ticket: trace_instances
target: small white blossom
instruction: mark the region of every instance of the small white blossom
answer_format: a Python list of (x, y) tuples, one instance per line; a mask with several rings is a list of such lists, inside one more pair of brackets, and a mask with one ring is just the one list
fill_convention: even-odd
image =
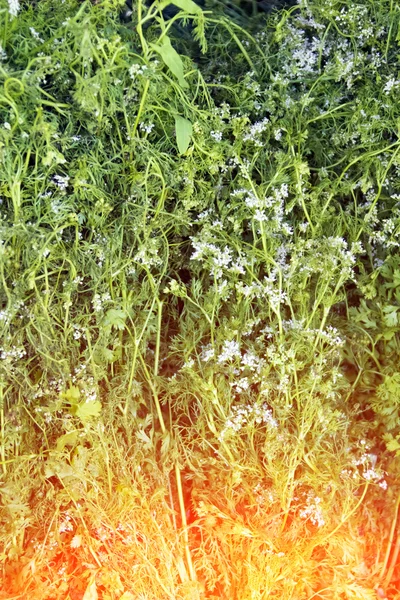
[(81, 535), (75, 535), (72, 539), (70, 543), (70, 547), (73, 548), (79, 548), (82, 544), (82, 539)]
[(229, 341), (225, 341), (223, 347), (222, 353), (219, 356), (217, 361), (220, 365), (225, 362), (241, 356), (240, 354), (239, 343), (234, 340)]
[(68, 187), (70, 178), (69, 176), (65, 176), (63, 177), (58, 175), (54, 175), (52, 179), (52, 181), (60, 188), (58, 189), (64, 190)]
[(324, 526), (325, 522), (323, 518), (321, 507), (319, 506), (321, 502), (321, 498), (315, 497), (311, 494), (308, 494), (307, 499), (307, 504), (305, 508), (299, 511), (300, 518), (307, 519), (309, 518), (311, 522), (319, 527)]
[(202, 351), (200, 355), (200, 359), (204, 362), (207, 362), (212, 359), (215, 355), (215, 351), (211, 344), (208, 345), (202, 348)]
[(43, 43), (44, 41), (40, 36), (40, 34), (32, 27), (29, 28), (31, 33), (34, 38)]
[(391, 91), (399, 86), (400, 82), (399, 80), (395, 80), (394, 76), (393, 78), (392, 76), (386, 83), (383, 89), (386, 95), (389, 95)]
[(19, 0), (8, 0), (9, 9), (9, 13), (12, 18), (16, 17), (17, 16), (20, 9), (20, 7)]
[(153, 130), (154, 126), (154, 124), (152, 123), (147, 124), (143, 123), (140, 123), (139, 127), (141, 131), (143, 131), (148, 134)]
[(129, 70), (130, 78), (131, 76), (132, 80), (135, 80), (136, 76), (141, 75), (143, 74), (146, 68), (145, 66), (140, 66), (140, 65), (136, 63), (132, 65)]
[(210, 134), (213, 139), (219, 142), (222, 140), (222, 132), (220, 131), (211, 131)]

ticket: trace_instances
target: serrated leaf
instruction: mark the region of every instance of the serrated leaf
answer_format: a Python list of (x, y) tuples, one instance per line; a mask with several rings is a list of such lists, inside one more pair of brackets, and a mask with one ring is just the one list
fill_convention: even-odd
[(393, 439), (387, 442), (386, 443), (386, 447), (388, 451), (391, 451), (396, 452), (400, 450), (400, 444), (397, 439)]
[(189, 146), (192, 134), (192, 124), (189, 120), (184, 118), (180, 116), (175, 116), (175, 126), (177, 143), (180, 154), (184, 154), (187, 150)]
[(390, 327), (395, 327), (398, 323), (398, 317), (397, 312), (398, 308), (399, 307), (390, 305), (383, 308), (383, 312), (385, 313), (384, 317), (384, 321), (387, 326)]
[(103, 357), (106, 362), (112, 362), (114, 358), (114, 353), (111, 349), (107, 348), (102, 348), (102, 350), (101, 352)]
[(164, 36), (162, 45), (150, 44), (153, 50), (155, 50), (161, 57), (163, 61), (170, 70), (175, 76), (178, 80), (182, 88), (186, 88), (190, 87), (184, 78), (184, 72), (183, 63), (181, 58), (177, 51), (174, 49), (168, 36)]
[(137, 430), (135, 436), (136, 434), (137, 439), (143, 442), (147, 445), (151, 445), (152, 444), (152, 440), (146, 433), (143, 429), (139, 429), (138, 432)]
[(64, 461), (57, 461), (53, 460), (45, 465), (44, 473), (45, 471), (45, 477), (48, 478), (53, 476), (57, 476), (61, 479), (68, 477), (74, 477), (75, 473), (72, 467)]
[(165, 457), (170, 447), (171, 441), (171, 436), (169, 432), (165, 431), (162, 436), (161, 453), (161, 457)]
[(61, 436), (57, 439), (56, 447), (57, 451), (62, 452), (66, 446), (71, 445), (69, 446), (73, 446), (76, 444), (78, 436), (78, 432), (76, 431), (72, 431), (68, 433)]
[(105, 315), (102, 321), (102, 326), (106, 328), (110, 328), (114, 327), (122, 331), (125, 327), (125, 321), (127, 317), (125, 311), (116, 309), (109, 309)]
[(121, 600), (135, 600), (135, 598), (131, 592), (127, 591), (128, 592), (124, 592), (123, 595), (118, 599)]
[(74, 415), (81, 419), (82, 422), (86, 422), (88, 420), (92, 418), (99, 417), (101, 413), (101, 409), (102, 407), (100, 401), (91, 401), (89, 402), (83, 402), (75, 406), (73, 412)]
[(70, 386), (70, 388), (65, 392), (63, 392), (59, 395), (63, 398), (66, 399), (69, 403), (73, 404), (79, 401), (81, 395), (80, 392), (79, 388), (75, 386)]
[(82, 600), (98, 600), (98, 594), (95, 580), (93, 579), (89, 584), (87, 587)]

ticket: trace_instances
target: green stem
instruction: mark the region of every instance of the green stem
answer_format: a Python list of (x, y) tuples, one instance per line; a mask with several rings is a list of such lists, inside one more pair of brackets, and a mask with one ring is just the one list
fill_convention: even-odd
[(177, 486), (179, 502), (180, 509), (183, 529), (184, 541), (185, 552), (188, 565), (189, 569), (190, 577), (191, 581), (196, 581), (196, 574), (193, 565), (190, 552), (189, 544), (189, 540), (187, 528), (186, 512), (183, 495), (181, 478), (179, 466), (177, 462), (175, 464), (175, 471)]
[[(395, 505), (394, 516), (389, 537), (388, 544), (385, 557), (380, 574), (379, 579), (381, 582), (387, 567), (395, 533), (398, 518), (398, 514), (400, 503), (400, 494), (399, 494)], [(390, 581), (391, 575), (389, 579), (390, 568), (389, 569), (385, 581), (386, 582)], [(399, 540), (399, 535), (398, 537), (397, 543)]]
[(133, 128), (131, 136), (132, 140), (136, 134), (136, 133), (139, 123), (144, 107), (150, 83), (150, 79), (147, 79), (145, 83), (144, 89), (139, 109)]

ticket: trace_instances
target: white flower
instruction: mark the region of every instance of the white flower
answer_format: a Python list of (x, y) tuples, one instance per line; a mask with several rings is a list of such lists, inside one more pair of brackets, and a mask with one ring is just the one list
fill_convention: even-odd
[(139, 127), (141, 131), (145, 131), (143, 132), (150, 134), (154, 127), (154, 124), (152, 123), (147, 124), (143, 123), (140, 123)]
[(191, 368), (193, 367), (195, 363), (194, 359), (190, 357), (184, 364), (182, 368)]
[(3, 126), (4, 126), (5, 129), (10, 130), (11, 130), (11, 126), (9, 122), (4, 122)]
[(69, 176), (65, 176), (63, 177), (58, 175), (54, 175), (52, 179), (53, 183), (54, 183), (60, 188), (58, 189), (64, 190), (68, 187), (70, 178)]
[(219, 355), (218, 359), (218, 363), (221, 364), (236, 357), (240, 357), (239, 343), (234, 340), (229, 341), (225, 341), (223, 347), (223, 352)]
[(313, 524), (319, 527), (324, 526), (325, 522), (323, 518), (321, 507), (319, 505), (322, 500), (318, 497), (314, 497), (310, 493), (307, 497), (307, 504), (305, 509), (300, 510), (299, 514), (301, 518), (305, 519), (309, 518)]
[(146, 67), (144, 66), (140, 66), (140, 65), (135, 63), (135, 64), (132, 65), (129, 70), (130, 75), (133, 80), (135, 79), (137, 75), (141, 75), (143, 74)]
[(212, 138), (219, 142), (220, 141), (222, 140), (222, 132), (220, 131), (211, 131), (210, 134)]
[(79, 548), (82, 544), (82, 536), (80, 535), (75, 535), (72, 539), (70, 545), (71, 548)]
[(19, 0), (8, 0), (9, 8), (9, 13), (12, 18), (16, 17), (20, 9), (20, 7)]
[(32, 27), (29, 28), (31, 33), (34, 38), (43, 43), (44, 41), (40, 36), (40, 34)]
[(215, 351), (211, 344), (208, 345), (202, 348), (202, 352), (201, 353), (200, 358), (203, 362), (207, 362), (215, 356)]
[(263, 146), (262, 142), (257, 138), (267, 129), (269, 122), (269, 118), (264, 118), (264, 119), (253, 124), (250, 128), (248, 133), (243, 136), (243, 141), (253, 141), (256, 145)]
[(394, 79), (396, 78), (392, 77), (386, 82), (386, 83), (383, 89), (386, 95), (389, 95), (392, 90), (400, 84), (400, 81)]

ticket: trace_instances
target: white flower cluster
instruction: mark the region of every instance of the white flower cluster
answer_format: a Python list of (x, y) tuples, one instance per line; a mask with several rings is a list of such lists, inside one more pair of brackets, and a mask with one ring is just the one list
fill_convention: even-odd
[(339, 336), (339, 331), (334, 327), (329, 325), (324, 331), (314, 330), (309, 330), (311, 334), (319, 335), (320, 339), (322, 339), (329, 345), (333, 347), (343, 347), (345, 344), (345, 340)]
[(8, 0), (9, 9), (9, 13), (11, 17), (11, 18), (15, 18), (17, 16), (20, 9), (20, 5), (19, 0)]
[(251, 382), (250, 382), (248, 377), (243, 377), (241, 378), (235, 382), (230, 384), (234, 389), (236, 393), (240, 394), (248, 390), (250, 386)]
[(211, 131), (210, 134), (211, 137), (216, 141), (220, 142), (222, 139), (222, 135), (223, 135), (221, 131)]
[(242, 363), (241, 370), (248, 369), (252, 372), (260, 373), (262, 368), (266, 364), (264, 360), (259, 358), (253, 351), (248, 351), (242, 356), (241, 365)]
[(265, 118), (262, 120), (257, 122), (250, 126), (249, 130), (243, 137), (243, 141), (249, 141), (253, 142), (256, 146), (261, 147), (264, 145), (260, 138), (263, 132), (267, 130), (269, 123), (269, 118)]
[(44, 42), (43, 38), (41, 38), (39, 33), (32, 27), (29, 27), (30, 31), (33, 37), (42, 43), (44, 43)]
[(85, 379), (81, 379), (81, 386), (80, 388), (85, 402), (93, 402), (97, 400), (98, 396), (98, 392), (97, 387), (95, 381), (93, 377), (86, 377)]
[(2, 348), (0, 350), (0, 360), (4, 361), (4, 365), (6, 369), (13, 370), (13, 363), (26, 355), (26, 350), (21, 346), (11, 346), (13, 347), (8, 349)]
[(269, 277), (264, 277), (263, 283), (253, 283), (250, 285), (245, 285), (241, 280), (235, 285), (237, 292), (248, 298), (260, 298), (265, 297), (268, 301), (272, 309), (275, 312), (279, 310), (280, 305), (285, 303), (287, 299), (287, 293), (280, 289), (278, 287), (275, 282), (276, 278), (276, 273), (274, 270)]
[(93, 298), (92, 303), (93, 309), (95, 312), (99, 312), (103, 310), (104, 306), (103, 305), (107, 302), (111, 301), (111, 297), (110, 293), (106, 292), (101, 295), (96, 293)]
[(306, 32), (302, 29), (293, 25), (288, 25), (286, 35), (282, 41), (282, 47), (287, 49), (287, 56), (291, 58), (281, 66), (284, 74), (290, 78), (305, 76), (315, 73), (317, 68), (319, 55), (320, 41), (315, 37), (309, 40)]
[(202, 362), (207, 362), (213, 358), (214, 358), (215, 354), (215, 350), (210, 343), (206, 346), (202, 346), (202, 351), (200, 355), (200, 360), (204, 361)]
[(150, 134), (154, 127), (155, 126), (154, 123), (147, 123), (149, 124), (144, 123), (140, 123), (139, 125), (139, 129), (144, 132), (148, 134)]
[(60, 189), (64, 191), (68, 186), (70, 177), (69, 176), (65, 176), (63, 177), (59, 175), (54, 175), (52, 179), (52, 180), (59, 188)]
[(325, 523), (323, 516), (322, 510), (320, 504), (322, 499), (316, 496), (311, 493), (307, 494), (307, 504), (305, 508), (299, 511), (300, 517), (304, 519), (310, 519), (311, 522), (319, 527), (323, 526)]
[(215, 244), (198, 238), (205, 236), (204, 235), (197, 237), (191, 237), (192, 245), (195, 251), (190, 258), (192, 260), (196, 260), (200, 261), (207, 260), (210, 264), (210, 274), (217, 279), (221, 279), (226, 273), (245, 273), (245, 268), (248, 264), (247, 259), (243, 256), (240, 255), (234, 258), (232, 249), (226, 246), (222, 249)]
[(148, 69), (146, 65), (139, 65), (138, 63), (134, 63), (129, 69), (129, 73), (132, 80), (134, 80), (139, 76), (144, 74)]
[(71, 522), (71, 517), (68, 512), (65, 512), (64, 520), (61, 522), (58, 529), (59, 533), (67, 532), (69, 531), (73, 531), (74, 527), (72, 523)]
[(265, 488), (261, 483), (257, 483), (253, 491), (256, 500), (260, 505), (273, 503), (276, 499), (274, 494), (271, 488)]
[(271, 410), (265, 402), (262, 406), (258, 404), (243, 406), (234, 406), (231, 410), (231, 414), (226, 421), (223, 428), (220, 433), (219, 437), (219, 441), (224, 441), (226, 436), (230, 433), (238, 432), (247, 425), (251, 426), (264, 424), (274, 429), (278, 427), (278, 423), (274, 418)]
[(162, 259), (158, 255), (159, 246), (159, 242), (156, 238), (152, 238), (147, 240), (147, 244), (142, 246), (136, 254), (133, 259), (136, 262), (143, 265), (150, 266), (158, 266), (162, 264)]
[(393, 89), (397, 89), (400, 84), (400, 81), (395, 79), (394, 77), (391, 77), (386, 83), (383, 89), (383, 90), (386, 95), (389, 95)]
[(85, 332), (85, 330), (77, 325), (75, 324), (73, 324), (73, 330), (74, 328), (73, 335), (73, 336), (75, 340), (79, 340)]
[(218, 363), (221, 364), (232, 360), (236, 358), (240, 358), (241, 356), (239, 345), (238, 341), (232, 340), (230, 341), (225, 341), (223, 345), (222, 351), (217, 360)]

